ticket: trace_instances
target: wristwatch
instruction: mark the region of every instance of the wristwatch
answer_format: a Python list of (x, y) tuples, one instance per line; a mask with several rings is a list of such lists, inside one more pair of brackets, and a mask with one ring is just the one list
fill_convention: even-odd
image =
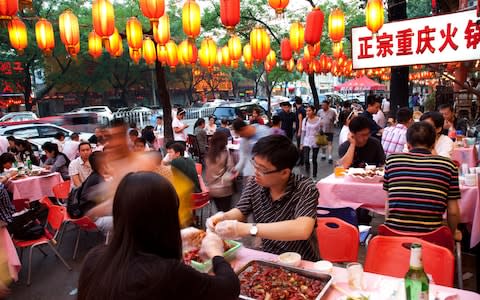
[(256, 237), (257, 233), (258, 233), (258, 229), (256, 225), (256, 223), (253, 223), (249, 231), (249, 232), (252, 237)]

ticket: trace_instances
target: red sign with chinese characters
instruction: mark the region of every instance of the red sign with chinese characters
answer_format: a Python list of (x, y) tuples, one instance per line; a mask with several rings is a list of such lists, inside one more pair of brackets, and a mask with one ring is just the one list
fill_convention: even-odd
[(22, 92), (23, 88), (21, 84), (19, 79), (15, 80), (14, 76), (22, 75), (24, 70), (21, 62), (16, 62), (4, 61), (0, 63), (0, 73), (4, 78), (8, 78), (12, 75), (12, 79), (8, 80), (0, 80), (0, 93), (15, 93)]
[(477, 18), (475, 9), (463, 12), (395, 22), (384, 24), (378, 34), (374, 35), (365, 27), (352, 28), (352, 50), (353, 68), (358, 69), (437, 63), (474, 60), (480, 59), (480, 25), (477, 25)]

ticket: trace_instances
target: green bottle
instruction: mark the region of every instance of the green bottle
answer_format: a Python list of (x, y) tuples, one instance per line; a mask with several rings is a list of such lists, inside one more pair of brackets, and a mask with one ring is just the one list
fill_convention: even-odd
[(406, 300), (429, 300), (429, 280), (426, 273), (424, 272), (422, 260), (422, 246), (419, 244), (412, 244), (411, 247), (410, 266), (409, 270), (405, 276)]
[(32, 169), (32, 162), (30, 158), (27, 158), (26, 162), (27, 166), (27, 169), (31, 171)]

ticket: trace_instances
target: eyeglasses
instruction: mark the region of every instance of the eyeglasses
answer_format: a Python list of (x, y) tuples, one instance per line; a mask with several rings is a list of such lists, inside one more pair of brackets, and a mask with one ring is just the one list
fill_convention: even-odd
[(252, 164), (257, 173), (261, 176), (264, 176), (270, 174), (276, 173), (281, 171), (283, 170), (277, 170), (267, 171), (261, 170), (261, 168), (255, 161), (253, 157), (251, 160), (251, 162)]

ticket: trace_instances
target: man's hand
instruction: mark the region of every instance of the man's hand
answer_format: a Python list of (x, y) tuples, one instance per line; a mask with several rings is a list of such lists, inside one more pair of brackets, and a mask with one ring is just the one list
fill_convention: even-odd
[(236, 220), (226, 220), (218, 223), (215, 227), (215, 233), (217, 233), (221, 238), (226, 239), (237, 239), (241, 237), (242, 237), (239, 232), (239, 228), (241, 223), (240, 223)]
[(201, 247), (200, 252), (205, 254), (208, 258), (212, 258), (216, 256), (223, 256), (224, 248), (222, 239), (217, 235), (216, 234), (211, 232), (207, 232), (206, 236), (203, 238)]
[(353, 133), (350, 132), (348, 135), (348, 140), (350, 144), (351, 145), (356, 146), (356, 143)]
[(185, 129), (189, 127), (188, 123), (187, 125), (186, 123), (183, 128)]
[(457, 242), (461, 242), (462, 240), (462, 232), (460, 230), (456, 229), (454, 235), (454, 240)]
[(214, 215), (206, 219), (206, 228), (211, 231), (214, 232), (215, 232), (215, 228), (217, 224), (218, 223), (224, 220), (224, 212), (220, 212), (222, 211), (218, 212)]

